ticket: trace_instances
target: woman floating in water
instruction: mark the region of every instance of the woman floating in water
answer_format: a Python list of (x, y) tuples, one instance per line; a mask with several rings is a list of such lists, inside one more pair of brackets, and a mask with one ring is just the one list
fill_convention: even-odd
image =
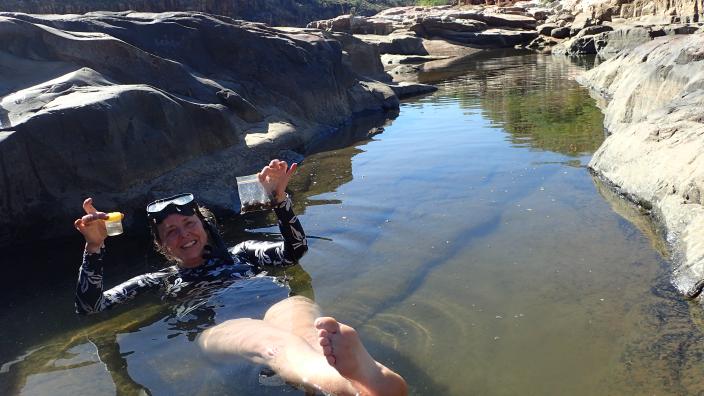
[[(96, 313), (121, 303), (147, 290), (161, 289), (165, 296), (183, 298), (202, 296), (203, 291), (226, 286), (239, 279), (251, 277), (264, 265), (282, 266), (294, 264), (308, 250), (305, 234), (292, 209), (292, 205), (285, 189), (297, 165), (288, 166), (284, 161), (274, 160), (259, 173), (259, 180), (274, 196), (274, 208), (284, 242), (244, 241), (228, 251), (216, 228), (212, 214), (197, 205), (192, 194), (183, 194), (155, 201), (147, 206), (147, 214), (155, 245), (174, 265), (159, 271), (138, 276), (108, 290), (103, 287), (103, 259), (105, 248), (107, 214), (96, 210), (90, 197), (82, 204), (86, 215), (74, 222), (75, 228), (84, 235), (86, 243), (76, 291), (76, 311), (82, 314)], [(220, 358), (243, 356), (254, 362), (267, 365), (288, 382), (336, 394), (406, 395), (406, 384), (402, 377), (374, 360), (363, 346), (355, 330), (329, 317), (322, 317), (316, 304), (304, 297), (296, 296), (280, 301), (267, 310), (263, 320), (244, 318), (230, 320), (208, 329), (199, 336), (197, 342), (208, 356)]]

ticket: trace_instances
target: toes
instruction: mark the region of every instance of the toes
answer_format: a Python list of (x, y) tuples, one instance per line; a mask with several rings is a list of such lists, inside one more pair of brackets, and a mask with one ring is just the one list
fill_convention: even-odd
[(332, 347), (328, 345), (327, 346), (323, 346), (323, 354), (326, 356), (332, 356), (333, 352)]
[(320, 330), (324, 330), (331, 334), (336, 334), (339, 330), (339, 324), (334, 318), (330, 317), (321, 317), (315, 320), (315, 327)]
[(334, 366), (336, 362), (336, 361), (335, 357), (330, 355), (326, 355), (326, 359), (328, 363), (332, 366)]
[(319, 342), (320, 346), (326, 347), (325, 346), (331, 345), (331, 342), (329, 338), (325, 337), (321, 337)]

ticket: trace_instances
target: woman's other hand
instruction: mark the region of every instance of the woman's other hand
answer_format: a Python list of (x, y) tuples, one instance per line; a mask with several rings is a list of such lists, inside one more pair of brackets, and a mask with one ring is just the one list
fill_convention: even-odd
[(98, 212), (94, 207), (92, 203), (92, 198), (87, 198), (83, 203), (83, 208), (86, 214), (86, 215), (74, 221), (75, 228), (84, 236), (86, 243), (86, 251), (89, 253), (95, 253), (99, 252), (104, 242), (105, 238), (107, 238), (107, 233), (104, 220), (108, 218), (107, 214), (103, 212)]
[(266, 190), (274, 194), (275, 203), (281, 203), (285, 198), (285, 190), (291, 177), (297, 168), (297, 164), (293, 163), (289, 168), (285, 161), (275, 159), (270, 162), (270, 164), (264, 167), (258, 175), (259, 180)]

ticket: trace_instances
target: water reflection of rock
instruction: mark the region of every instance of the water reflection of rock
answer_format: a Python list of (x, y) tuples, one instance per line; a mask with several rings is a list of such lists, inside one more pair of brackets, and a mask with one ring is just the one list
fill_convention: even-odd
[(497, 50), (487, 50), (458, 57), (436, 60), (424, 63), (420, 69), (417, 78), (418, 82), (429, 83), (444, 81), (449, 79), (467, 74), (468, 70), (472, 70), (479, 64), (489, 59), (494, 59), (498, 57), (516, 55), (516, 50), (495, 49)]
[(462, 107), (481, 108), (484, 115), (509, 133), (509, 140), (515, 145), (556, 152), (571, 156), (577, 156), (594, 152), (604, 139), (603, 128), (603, 116), (586, 91), (580, 88), (571, 78), (585, 69), (565, 59), (532, 54), (518, 57), (505, 58), (477, 59), (465, 65), (469, 73), (443, 85), (442, 94), (457, 99)]
[(613, 211), (637, 227), (649, 239), (654, 250), (658, 252), (664, 259), (670, 256), (669, 247), (664, 235), (664, 231), (661, 227), (657, 225), (649, 215), (649, 211), (635, 204), (619, 195), (614, 188), (598, 177), (592, 175), (592, 179), (598, 192), (610, 206)]
[(362, 144), (370, 140), (373, 136), (383, 132), (385, 126), (389, 125), (399, 113), (395, 112), (382, 115), (371, 113), (367, 116), (355, 120), (341, 130), (330, 136), (323, 135), (306, 147), (306, 154), (317, 154), (306, 159), (296, 178), (290, 183), (290, 188), (298, 193), (295, 202), (297, 213), (304, 213), (306, 207), (314, 205), (339, 204), (340, 200), (318, 199), (310, 198), (318, 195), (335, 191), (341, 186), (353, 180), (352, 167), (352, 157), (364, 151), (354, 143)]

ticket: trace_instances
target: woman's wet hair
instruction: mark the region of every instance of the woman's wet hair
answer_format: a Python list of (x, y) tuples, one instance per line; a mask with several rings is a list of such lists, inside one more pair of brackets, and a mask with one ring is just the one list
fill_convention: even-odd
[[(205, 207), (198, 205), (195, 214), (203, 224), (203, 228), (208, 232), (209, 239), (213, 239), (220, 236), (213, 236), (211, 230), (217, 230), (217, 222), (212, 212)], [(158, 224), (154, 224), (153, 222), (149, 222), (151, 235), (155, 250), (166, 258), (168, 261), (176, 263), (178, 260), (173, 256), (167, 252), (162, 243), (158, 230)]]

